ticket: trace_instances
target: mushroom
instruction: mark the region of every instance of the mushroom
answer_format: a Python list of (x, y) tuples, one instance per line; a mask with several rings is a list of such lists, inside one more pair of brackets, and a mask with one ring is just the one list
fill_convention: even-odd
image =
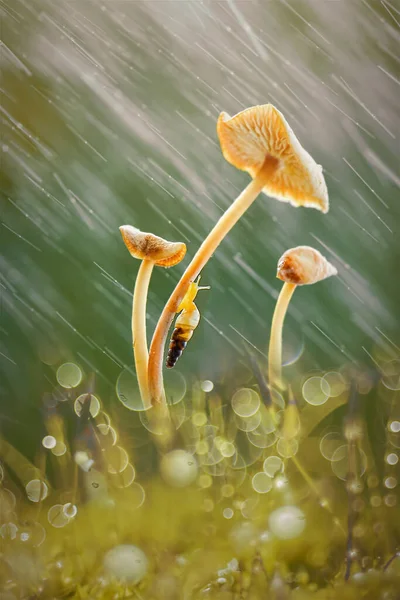
[(153, 402), (160, 402), (165, 399), (162, 374), (163, 352), (168, 332), (177, 309), (189, 286), (196, 278), (224, 238), (257, 197), (262, 191), (279, 199), (297, 206), (309, 206), (327, 213), (329, 206), (327, 190), (321, 168), (302, 147), (281, 113), (270, 104), (248, 108), (232, 117), (223, 112), (218, 118), (217, 129), (223, 155), (226, 160), (238, 168), (250, 173), (252, 180), (221, 217), (199, 248), (171, 295), (160, 317), (155, 330), (150, 348), (149, 363), (149, 390)]
[(136, 373), (141, 397), (145, 407), (150, 406), (150, 401), (147, 377), (148, 355), (146, 327), (146, 308), (149, 283), (154, 265), (167, 268), (178, 264), (184, 257), (186, 253), (186, 244), (179, 242), (169, 242), (151, 233), (147, 233), (129, 225), (124, 225), (119, 228), (124, 242), (132, 256), (142, 261), (137, 276), (133, 295), (132, 318), (132, 333)]
[[(234, 166), (249, 173), (253, 179), (259, 179), (261, 175), (266, 175), (262, 191), (272, 197), (296, 206), (312, 207), (327, 213), (329, 209), (328, 193), (321, 166), (317, 164), (307, 151), (303, 148), (283, 116), (272, 104), (248, 108), (231, 118), (225, 111), (220, 114), (217, 125), (217, 130), (224, 158)], [(266, 163), (277, 167), (266, 173)]]
[(284, 320), (290, 300), (297, 286), (312, 284), (337, 274), (336, 268), (317, 250), (308, 246), (300, 246), (287, 250), (278, 261), (277, 277), (285, 282), (278, 298), (275, 309), (272, 322), (269, 347), (269, 381), (270, 387), (277, 386), (282, 387), (281, 371), (282, 367), (282, 333)]

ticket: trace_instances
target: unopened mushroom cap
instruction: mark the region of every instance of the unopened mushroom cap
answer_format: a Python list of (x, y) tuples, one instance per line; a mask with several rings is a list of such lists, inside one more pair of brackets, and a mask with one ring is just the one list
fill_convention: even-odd
[(284, 202), (288, 202), (295, 206), (313, 207), (325, 213), (329, 211), (329, 204), (328, 193), (321, 166), (317, 164), (311, 156), (303, 148), (283, 116), (272, 104), (266, 104), (249, 108), (231, 117), (223, 111), (219, 116), (217, 124), (217, 131), (223, 155), (226, 160), (239, 169), (247, 171), (253, 178), (259, 173), (268, 157), (279, 161), (278, 167), (272, 172), (263, 189), (266, 194)]
[(278, 262), (277, 277), (283, 281), (298, 285), (312, 284), (337, 274), (337, 269), (317, 250), (308, 246), (300, 246), (287, 250), (282, 256)]
[(186, 244), (179, 242), (170, 242), (151, 233), (143, 232), (133, 226), (127, 225), (122, 225), (120, 229), (123, 240), (131, 255), (136, 258), (142, 260), (151, 260), (158, 266), (167, 267), (171, 267), (179, 263), (184, 257), (186, 253)]

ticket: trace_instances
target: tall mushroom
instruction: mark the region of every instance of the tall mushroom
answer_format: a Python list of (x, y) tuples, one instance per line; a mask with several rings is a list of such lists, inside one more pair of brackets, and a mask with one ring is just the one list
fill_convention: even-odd
[(142, 261), (137, 276), (133, 295), (132, 318), (132, 334), (135, 365), (139, 388), (144, 407), (150, 406), (150, 400), (147, 377), (148, 359), (148, 353), (146, 329), (146, 307), (149, 283), (154, 265), (167, 268), (176, 265), (184, 258), (186, 251), (186, 244), (179, 242), (169, 242), (151, 233), (147, 233), (129, 225), (124, 225), (119, 228), (124, 242), (132, 256)]
[(300, 246), (287, 250), (278, 261), (277, 277), (285, 282), (282, 288), (276, 304), (272, 322), (268, 355), (269, 365), (269, 387), (282, 387), (282, 338), (283, 324), (290, 300), (297, 286), (312, 284), (337, 274), (336, 268), (317, 250), (308, 246)]
[(281, 113), (270, 104), (248, 108), (232, 117), (224, 112), (220, 114), (217, 125), (217, 130), (223, 155), (228, 162), (251, 175), (252, 180), (221, 217), (199, 248), (171, 295), (159, 319), (151, 342), (149, 361), (149, 389), (152, 401), (156, 403), (165, 400), (162, 374), (163, 352), (168, 332), (177, 309), (189, 286), (196, 278), (224, 238), (261, 192), (297, 206), (314, 207), (326, 213), (329, 207), (327, 190), (321, 168), (302, 147)]

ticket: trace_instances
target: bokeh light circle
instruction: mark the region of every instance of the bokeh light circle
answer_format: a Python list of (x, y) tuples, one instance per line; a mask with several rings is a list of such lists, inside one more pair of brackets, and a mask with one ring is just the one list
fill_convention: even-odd
[(344, 439), (342, 433), (333, 431), (324, 435), (321, 440), (319, 445), (322, 456), (326, 459), (331, 461), (334, 454), (337, 449), (344, 444)]
[(227, 458), (231, 457), (235, 454), (236, 450), (235, 446), (232, 442), (226, 441), (225, 441), (221, 444), (220, 449), (220, 451), (223, 457)]
[(287, 506), (274, 510), (270, 515), (268, 521), (271, 532), (278, 538), (284, 540), (293, 539), (301, 535), (305, 528), (306, 523), (304, 514), (297, 506)]
[(299, 445), (297, 440), (295, 438), (289, 439), (282, 438), (278, 440), (276, 447), (278, 454), (283, 458), (289, 458), (293, 456), (297, 453)]
[(330, 395), (330, 387), (328, 383), (325, 379), (316, 376), (312, 376), (305, 381), (302, 388), (302, 394), (304, 398), (307, 403), (312, 405), (317, 406), (324, 404), (328, 399)]
[(167, 369), (164, 373), (163, 377), (166, 399), (168, 405), (175, 405), (181, 402), (186, 395), (187, 387), (186, 381), (184, 377), (180, 371), (175, 369)]
[[(117, 397), (124, 406), (130, 410), (139, 412), (147, 410), (149, 407), (143, 404), (140, 393), (136, 375), (128, 369), (124, 369), (120, 374), (117, 380), (116, 387)], [(167, 404), (172, 405), (180, 403), (186, 394), (187, 389), (186, 380), (179, 371), (170, 369), (164, 373), (164, 385)]]
[(100, 435), (104, 436), (105, 439), (103, 440), (105, 445), (115, 445), (117, 441), (118, 438), (116, 430), (112, 427), (103, 423), (99, 423), (101, 424), (97, 425), (97, 430), (99, 431)]
[(257, 428), (251, 431), (246, 434), (251, 444), (259, 448), (266, 448), (272, 446), (276, 441), (277, 437), (274, 431), (270, 432), (265, 430), (262, 422)]
[(99, 399), (95, 395), (86, 393), (81, 395), (74, 401), (74, 410), (77, 416), (81, 416), (82, 410), (85, 403), (89, 401), (90, 397), (90, 401), (89, 412), (94, 419), (99, 413), (101, 408), (101, 404)]
[(129, 487), (129, 505), (130, 509), (136, 509), (140, 508), (143, 504), (145, 500), (145, 491), (143, 487), (139, 484), (133, 481)]
[(207, 392), (207, 393), (212, 391), (214, 387), (214, 385), (212, 381), (208, 380), (205, 380), (201, 382), (201, 387), (202, 391)]
[(337, 477), (345, 482), (349, 473), (349, 466), (350, 462), (349, 457), (349, 452), (354, 451), (356, 460), (354, 461), (357, 467), (357, 471), (353, 475), (360, 477), (365, 473), (367, 466), (367, 457), (364, 451), (358, 448), (350, 449), (347, 444), (336, 449), (331, 458), (331, 466), (332, 470)]
[(81, 383), (83, 376), (82, 372), (79, 366), (74, 363), (63, 363), (57, 370), (56, 377), (59, 384), (61, 386), (68, 389), (75, 388)]
[(119, 545), (108, 551), (104, 557), (103, 564), (106, 575), (126, 583), (135, 584), (139, 583), (146, 575), (148, 568), (148, 559), (141, 549), (132, 545)]
[(388, 464), (392, 466), (397, 464), (399, 460), (399, 458), (397, 454), (395, 453), (389, 453), (386, 457), (386, 461)]
[(62, 456), (66, 453), (67, 449), (67, 448), (64, 442), (60, 441), (57, 441), (55, 446), (51, 449), (52, 454), (56, 456)]
[(283, 464), (283, 462), (281, 458), (277, 456), (270, 456), (265, 459), (263, 465), (263, 469), (266, 474), (270, 477), (274, 477), (282, 468)]
[(113, 478), (116, 486), (120, 488), (126, 488), (130, 486), (133, 482), (135, 478), (136, 474), (135, 470), (132, 464), (128, 463), (125, 469), (121, 472), (115, 474)]
[(130, 410), (135, 411), (145, 411), (148, 407), (144, 406), (141, 396), (136, 375), (131, 371), (125, 368), (118, 377), (116, 384), (116, 393), (118, 398), (123, 405)]
[(42, 440), (42, 444), (44, 448), (48, 449), (52, 449), (56, 446), (57, 442), (57, 441), (53, 436), (47, 435), (49, 436), (45, 436)]
[[(334, 371), (330, 371), (325, 374), (322, 379), (328, 384), (329, 388), (329, 397), (338, 397), (346, 390), (348, 386), (343, 376), (338, 372)], [(327, 391), (324, 388), (323, 391)]]
[(26, 485), (25, 489), (29, 500), (36, 503), (41, 501), (45, 499), (48, 495), (48, 487), (45, 482), (38, 479), (30, 480)]
[[(197, 477), (198, 471), (197, 460), (188, 452), (181, 449), (176, 449), (164, 455), (161, 460), (160, 465), (160, 473), (164, 481), (169, 485), (176, 487), (185, 487), (194, 482)], [(213, 463), (205, 463), (208, 464), (215, 464)]]
[(23, 541), (28, 545), (35, 547), (39, 547), (44, 541), (46, 537), (46, 532), (43, 526), (39, 522), (35, 521), (24, 521), (21, 525), (20, 532), (20, 536)]
[(271, 477), (264, 472), (258, 472), (253, 476), (252, 481), (252, 486), (255, 491), (262, 494), (269, 492), (272, 488), (273, 481)]
[(113, 474), (120, 473), (126, 468), (129, 462), (129, 458), (127, 452), (120, 446), (116, 445), (108, 448), (104, 450), (103, 455), (107, 465), (109, 473)]
[(384, 365), (383, 370), (382, 382), (385, 387), (391, 390), (395, 391), (400, 390), (400, 360), (396, 359), (389, 362)]
[(243, 431), (247, 432), (255, 430), (260, 424), (262, 419), (261, 411), (257, 411), (254, 415), (246, 418), (242, 418), (235, 414), (234, 417), (237, 428)]
[(5, 488), (0, 488), (0, 521), (4, 521), (7, 517), (13, 510), (16, 504), (16, 499), (14, 494), (9, 489)]
[[(148, 431), (155, 435), (161, 435), (165, 434), (166, 427), (165, 420), (161, 419), (160, 418), (157, 408), (152, 407), (144, 411), (139, 411), (139, 417), (142, 424)], [(181, 402), (169, 407), (169, 415), (176, 429), (179, 429), (185, 420), (186, 410), (185, 403)]]
[(48, 511), (47, 515), (48, 521), (53, 527), (57, 528), (61, 528), (68, 524), (69, 518), (65, 515), (64, 510), (64, 506), (61, 504), (56, 504), (51, 507)]
[(233, 396), (231, 402), (232, 408), (235, 414), (243, 418), (247, 418), (253, 416), (258, 410), (260, 406), (260, 399), (259, 395), (255, 391), (250, 388), (240, 388)]
[(195, 427), (201, 427), (207, 424), (208, 418), (207, 420), (207, 416), (205, 412), (194, 412), (191, 418), (192, 422)]
[(77, 506), (69, 502), (63, 505), (63, 512), (66, 517), (70, 520), (75, 517), (78, 511)]
[(12, 522), (7, 522), (9, 523), (3, 523), (0, 528), (0, 535), (3, 539), (8, 540), (13, 540), (17, 537), (18, 529), (17, 525), (16, 524)]
[(386, 477), (384, 481), (384, 486), (389, 489), (394, 489), (397, 485), (397, 480), (395, 477), (391, 476), (387, 477)]

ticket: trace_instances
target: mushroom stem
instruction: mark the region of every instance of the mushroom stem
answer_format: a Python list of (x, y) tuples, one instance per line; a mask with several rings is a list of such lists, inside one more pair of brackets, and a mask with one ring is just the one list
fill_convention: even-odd
[(163, 385), (162, 367), (163, 363), (163, 353), (168, 332), (177, 309), (185, 294), (190, 283), (195, 280), (219, 245), (225, 237), (258, 196), (268, 180), (279, 167), (279, 160), (267, 155), (265, 162), (257, 175), (241, 193), (221, 217), (209, 234), (203, 242), (185, 271), (166, 304), (155, 329), (150, 348), (148, 375), (149, 390), (152, 403), (165, 402), (165, 395)]
[(280, 293), (276, 304), (272, 322), (270, 337), (268, 358), (269, 364), (269, 381), (270, 389), (274, 387), (283, 388), (282, 375), (282, 334), (284, 321), (290, 300), (297, 286), (294, 284), (285, 282)]
[(147, 375), (148, 361), (148, 353), (146, 327), (146, 309), (149, 284), (154, 265), (154, 262), (150, 260), (142, 260), (136, 280), (133, 297), (132, 316), (132, 335), (134, 356), (137, 379), (142, 400), (145, 407), (150, 407), (150, 399)]

